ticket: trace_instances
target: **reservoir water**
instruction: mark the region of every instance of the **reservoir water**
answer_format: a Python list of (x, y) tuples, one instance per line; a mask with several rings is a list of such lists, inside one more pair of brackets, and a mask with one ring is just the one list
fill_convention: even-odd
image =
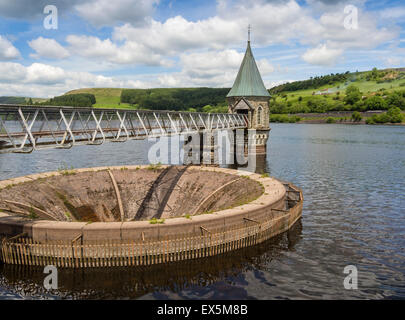
[[(111, 298), (150, 299), (311, 299), (345, 298), (366, 299), (405, 299), (405, 126), (375, 126), (327, 124), (271, 124), (272, 129), (268, 145), (268, 154), (265, 170), (273, 176), (293, 183), (303, 189), (304, 197), (303, 217), (291, 230), (259, 246), (230, 254), (205, 260), (139, 269), (77, 271), (61, 270), (59, 276), (59, 290), (48, 292), (42, 286), (44, 275), (41, 270), (0, 265), (0, 299), (64, 298), (89, 299)], [(85, 167), (147, 163), (148, 141), (131, 141), (124, 143), (110, 143), (100, 146), (81, 146), (66, 150), (44, 150), (27, 154), (0, 154), (0, 179), (4, 179), (39, 172), (56, 170), (64, 166)], [(358, 273), (358, 290), (345, 290), (343, 283), (346, 276), (343, 269), (349, 265), (356, 266)]]

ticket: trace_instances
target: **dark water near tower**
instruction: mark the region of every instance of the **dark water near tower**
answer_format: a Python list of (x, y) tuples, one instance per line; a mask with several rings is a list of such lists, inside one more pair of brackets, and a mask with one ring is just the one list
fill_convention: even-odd
[[(42, 288), (43, 275), (41, 270), (4, 266), (0, 266), (0, 299), (28, 298), (92, 298), (189, 299), (264, 299), (279, 298), (283, 299), (368, 298), (376, 299), (393, 298), (405, 299), (405, 127), (327, 125), (273, 124), (268, 147), (268, 158), (265, 167), (271, 175), (294, 183), (304, 190), (304, 203), (303, 218), (289, 231), (264, 244), (220, 257), (199, 261), (140, 269), (81, 271), (59, 271), (59, 291), (50, 293)], [(133, 141), (122, 144), (109, 143), (100, 147), (88, 146), (76, 147), (70, 150), (46, 150), (26, 155), (16, 154), (0, 155), (0, 180), (36, 172), (55, 170), (66, 164), (75, 168), (105, 165), (142, 164), (147, 162), (148, 141)], [(348, 264), (358, 267), (358, 290), (345, 290), (343, 286), (344, 268)]]

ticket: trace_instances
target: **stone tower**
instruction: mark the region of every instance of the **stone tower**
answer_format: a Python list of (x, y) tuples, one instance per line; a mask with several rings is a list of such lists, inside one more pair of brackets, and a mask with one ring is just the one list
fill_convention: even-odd
[(250, 39), (248, 41), (246, 52), (234, 83), (230, 91), (227, 96), (227, 100), (229, 108), (229, 113), (236, 113), (243, 114), (248, 123), (248, 131), (253, 131), (252, 136), (254, 140), (256, 154), (265, 154), (268, 135), (270, 130), (269, 123), (269, 103), (270, 95), (265, 87), (251, 50)]

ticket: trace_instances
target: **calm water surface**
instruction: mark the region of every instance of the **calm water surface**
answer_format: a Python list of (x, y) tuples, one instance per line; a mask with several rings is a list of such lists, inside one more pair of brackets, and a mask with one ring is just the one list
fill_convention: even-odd
[[(315, 299), (338, 298), (381, 299), (388, 298), (405, 299), (405, 127), (290, 124), (273, 124), (269, 142), (266, 169), (271, 175), (294, 183), (302, 188), (304, 193), (303, 218), (289, 231), (259, 246), (219, 257), (146, 269), (79, 271), (59, 271), (59, 290), (51, 293), (44, 291), (41, 285), (44, 277), (41, 270), (7, 266), (0, 266), (0, 299), (30, 298), (79, 298), (198, 299), (204, 298), (221, 299)], [(111, 143), (100, 146), (82, 146), (67, 150), (45, 150), (26, 155), (18, 154), (0, 155), (0, 178), (3, 179), (37, 172), (55, 170), (65, 165), (77, 168), (104, 165), (147, 164), (148, 141), (132, 141), (123, 144)], [(358, 290), (345, 290), (343, 286), (344, 275), (343, 270), (346, 265), (355, 265), (358, 269)]]

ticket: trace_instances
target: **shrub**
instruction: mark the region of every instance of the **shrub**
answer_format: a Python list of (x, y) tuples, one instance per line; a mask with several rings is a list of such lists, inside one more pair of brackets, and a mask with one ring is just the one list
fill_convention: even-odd
[(389, 109), (388, 112), (378, 115), (374, 115), (370, 118), (366, 119), (366, 123), (368, 124), (372, 124), (381, 123), (379, 124), (388, 123), (401, 123), (403, 119), (403, 114), (402, 116), (401, 111), (398, 107), (394, 107)]
[(387, 103), (389, 108), (393, 107), (397, 107), (403, 110), (405, 110), (405, 99), (400, 92), (393, 92), (387, 96)]
[(47, 104), (55, 106), (62, 106), (83, 107), (92, 107), (92, 105), (96, 103), (96, 99), (94, 95), (92, 94), (83, 93), (79, 94), (71, 94), (59, 96), (55, 97), (44, 103), (42, 104)]
[(365, 103), (366, 110), (386, 110), (387, 108), (387, 102), (380, 96), (378, 96), (376, 95), (365, 100), (364, 105)]
[(352, 116), (352, 120), (355, 122), (360, 122), (362, 119), (362, 117), (360, 113), (356, 111), (354, 112), (353, 112)]
[(362, 95), (360, 91), (357, 86), (351, 85), (346, 88), (346, 92), (345, 103), (348, 104), (352, 105), (356, 103), (356, 102), (360, 100)]
[(373, 118), (374, 117), (371, 117), (366, 119), (366, 124), (375, 124), (376, 123)]
[(300, 121), (301, 119), (300, 117), (296, 116), (290, 116), (283, 114), (271, 114), (270, 117), (270, 122), (285, 123), (295, 123)]
[(38, 217), (38, 216), (32, 206), (30, 208), (28, 217), (31, 219), (37, 219)]
[(393, 123), (401, 123), (403, 119), (403, 114), (402, 116), (400, 108), (396, 107), (392, 108), (390, 108), (387, 113), (387, 115), (390, 119), (390, 122)]
[(161, 219), (151, 218), (153, 219), (149, 220), (150, 224), (163, 224), (165, 220), (166, 219)]
[(332, 117), (328, 117), (326, 121), (326, 123), (336, 123), (336, 120)]

